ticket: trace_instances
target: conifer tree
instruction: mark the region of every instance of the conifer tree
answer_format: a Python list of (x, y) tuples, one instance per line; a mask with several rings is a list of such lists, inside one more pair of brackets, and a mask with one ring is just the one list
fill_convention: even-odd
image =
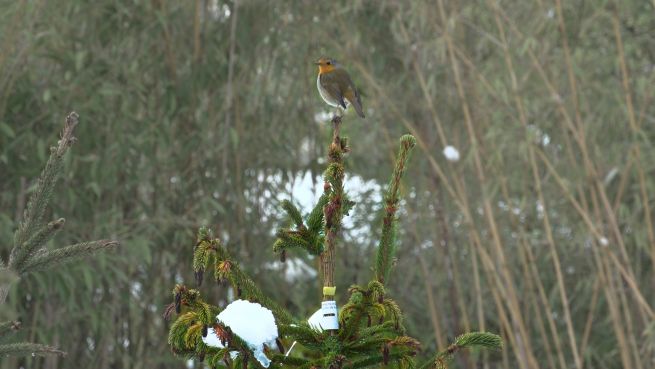
[[(401, 309), (390, 297), (384, 283), (389, 281), (397, 246), (396, 230), (398, 221), (397, 212), (400, 201), (400, 183), (409, 159), (409, 155), (416, 142), (414, 136), (406, 135), (400, 138), (400, 146), (394, 170), (384, 198), (382, 230), (374, 266), (375, 275), (368, 284), (350, 286), (348, 302), (340, 309), (338, 318), (339, 328), (335, 330), (321, 330), (292, 315), (261, 291), (230, 254), (227, 247), (205, 227), (199, 229), (193, 255), (193, 266), (197, 287), (201, 286), (205, 272), (209, 267), (216, 281), (229, 283), (239, 298), (255, 302), (271, 310), (278, 327), (277, 352), (265, 346), (264, 350), (271, 362), (268, 368), (276, 369), (280, 367), (334, 369), (349, 368), (354, 369), (385, 365), (401, 368), (445, 368), (453, 355), (462, 349), (474, 347), (497, 349), (502, 347), (500, 336), (485, 332), (463, 333), (448, 347), (420, 365), (415, 362), (415, 357), (420, 349), (420, 343), (406, 333)], [(334, 128), (332, 140), (328, 149), (328, 164), (324, 174), (324, 192), (311, 212), (305, 216), (289, 201), (282, 202), (282, 209), (287, 213), (291, 226), (278, 229), (273, 247), (284, 262), (287, 249), (301, 249), (320, 258), (323, 283), (323, 300), (333, 300), (335, 295), (334, 274), (335, 249), (342, 221), (354, 204), (344, 190), (344, 155), (350, 151), (347, 139), (339, 136), (341, 117), (334, 117), (332, 121)], [(228, 327), (215, 319), (221, 309), (204, 300), (199, 290), (179, 284), (173, 289), (173, 302), (165, 309), (164, 316), (167, 320), (174, 312), (179, 315), (169, 329), (169, 344), (175, 354), (208, 362), (209, 368), (263, 368), (262, 364), (253, 358), (252, 347)], [(219, 348), (206, 345), (203, 341), (211, 327), (225, 347)], [(285, 355), (285, 343), (296, 342), (304, 347), (303, 356)]]
[[(75, 112), (71, 112), (66, 118), (65, 124), (60, 139), (55, 147), (51, 147), (49, 158), (30, 197), (18, 228), (14, 235), (14, 241), (10, 253), (8, 262), (0, 259), (0, 304), (4, 304), (11, 286), (21, 278), (31, 273), (51, 269), (98, 252), (116, 247), (118, 242), (111, 240), (100, 240), (83, 242), (59, 248), (51, 249), (45, 247), (65, 225), (65, 218), (57, 219), (44, 224), (48, 205), (52, 197), (55, 185), (62, 172), (64, 156), (68, 150), (76, 141), (73, 132), (79, 121), (79, 117)], [(58, 349), (47, 345), (28, 342), (10, 343), (4, 341), (11, 339), (10, 333), (17, 331), (21, 325), (19, 321), (0, 322), (0, 357), (9, 355), (20, 356), (30, 355), (34, 356), (51, 354), (62, 355), (66, 353)]]

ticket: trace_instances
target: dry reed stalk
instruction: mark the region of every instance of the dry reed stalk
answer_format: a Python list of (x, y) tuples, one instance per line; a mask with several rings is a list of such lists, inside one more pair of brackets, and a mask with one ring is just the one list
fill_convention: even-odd
[[(617, 50), (622, 80), (621, 78), (626, 105), (629, 125), (634, 137), (638, 137), (641, 132), (639, 124), (636, 119), (631, 91), (629, 84), (630, 79), (625, 59), (625, 55), (618, 17), (617, 10), (618, 9), (614, 8), (611, 17)], [(634, 151), (634, 156), (637, 163), (636, 167), (642, 204), (644, 209), (648, 239), (651, 246), (650, 249), (651, 262), (655, 266), (655, 233), (653, 226), (651, 215), (650, 204), (647, 194), (644, 171), (642, 165), (639, 165), (641, 161), (641, 151), (638, 139), (632, 145), (632, 151)]]
[(430, 282), (431, 278), (424, 258), (418, 257), (421, 272), (423, 276), (428, 303), (429, 310), (435, 338), (437, 345), (438, 351), (445, 349), (448, 344), (444, 337), (443, 330), (439, 318), (440, 316)]
[[(607, 254), (602, 252), (595, 240), (591, 240), (593, 253), (597, 268), (599, 281), (601, 281), (610, 312), (610, 318), (614, 329), (614, 333), (617, 339), (618, 346), (621, 359), (624, 368), (632, 368), (629, 352), (629, 348), (623, 327), (626, 325), (622, 320), (616, 302), (617, 300), (611, 276), (613, 272), (609, 265), (607, 258)], [(594, 193), (591, 197), (595, 219), (603, 219), (600, 213), (597, 196)], [(588, 211), (588, 204), (583, 196), (583, 205), (586, 211)]]
[(584, 356), (584, 352), (585, 353), (593, 324), (596, 307), (598, 303), (598, 300), (600, 288), (600, 282), (597, 278), (594, 283), (592, 295), (591, 300), (589, 305), (590, 307), (583, 332), (581, 344), (580, 351)]
[[(533, 354), (529, 336), (520, 312), (517, 295), (513, 280), (508, 269), (504, 252), (498, 231), (492, 206), (486, 193), (482, 198), (485, 217), (488, 223), (488, 227), (491, 234), (496, 253), (496, 256), (508, 290), (508, 306), (512, 311), (512, 317), (515, 324), (521, 340), (521, 344), (525, 358), (531, 367), (535, 368), (539, 367)], [(455, 83), (464, 115), (464, 121), (470, 137), (473, 155), (478, 179), (483, 189), (484, 189), (487, 183), (478, 148), (479, 148), (466, 95), (463, 87), (458, 64), (455, 58), (452, 45), (452, 38), (449, 33), (447, 27), (444, 27), (444, 36), (448, 50), (449, 58), (454, 77)], [(442, 24), (447, 25), (448, 23), (443, 5), (443, 0), (438, 0), (438, 6)]]
[[(543, 208), (543, 223), (557, 281), (557, 285), (564, 314), (569, 341), (575, 364), (577, 369), (582, 369), (582, 362), (578, 349), (572, 320), (570, 310), (569, 302), (560, 263), (560, 258), (558, 254), (553, 235), (548, 208), (542, 189), (542, 185), (532, 143), (528, 142), (528, 156), (534, 183), (536, 188), (538, 199)], [(519, 120), (525, 131), (526, 140), (529, 140), (528, 126), (526, 114), (519, 93), (519, 89), (506, 37), (504, 28), (499, 16), (496, 4), (489, 4), (495, 11), (495, 19), (502, 43), (507, 68), (510, 76), (512, 91), (519, 116)]]

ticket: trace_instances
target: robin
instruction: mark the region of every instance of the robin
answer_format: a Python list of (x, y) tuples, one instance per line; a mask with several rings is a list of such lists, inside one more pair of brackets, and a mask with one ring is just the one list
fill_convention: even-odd
[(319, 71), (317, 79), (317, 87), (320, 94), (324, 101), (328, 104), (335, 107), (339, 107), (346, 110), (349, 105), (352, 105), (357, 113), (361, 118), (365, 118), (359, 93), (356, 88), (347, 71), (340, 66), (334, 59), (323, 57), (314, 63), (318, 65)]

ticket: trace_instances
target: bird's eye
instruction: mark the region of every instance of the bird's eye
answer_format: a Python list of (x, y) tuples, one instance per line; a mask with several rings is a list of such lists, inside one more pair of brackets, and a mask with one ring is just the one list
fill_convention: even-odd
[(331, 61), (327, 61), (326, 63), (327, 65), (331, 65), (332, 64)]

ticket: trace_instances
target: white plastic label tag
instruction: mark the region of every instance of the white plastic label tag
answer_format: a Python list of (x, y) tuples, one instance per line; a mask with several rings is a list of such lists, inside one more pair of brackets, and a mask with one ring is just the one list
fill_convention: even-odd
[(308, 320), (309, 323), (313, 328), (321, 331), (326, 330), (338, 330), (339, 326), (338, 319), (338, 311), (337, 306), (335, 301), (323, 301), (321, 307), (321, 309), (317, 310)]
[(335, 301), (323, 301), (321, 309), (322, 313), (321, 325), (324, 330), (338, 330), (339, 328), (338, 315), (338, 311), (337, 306)]

